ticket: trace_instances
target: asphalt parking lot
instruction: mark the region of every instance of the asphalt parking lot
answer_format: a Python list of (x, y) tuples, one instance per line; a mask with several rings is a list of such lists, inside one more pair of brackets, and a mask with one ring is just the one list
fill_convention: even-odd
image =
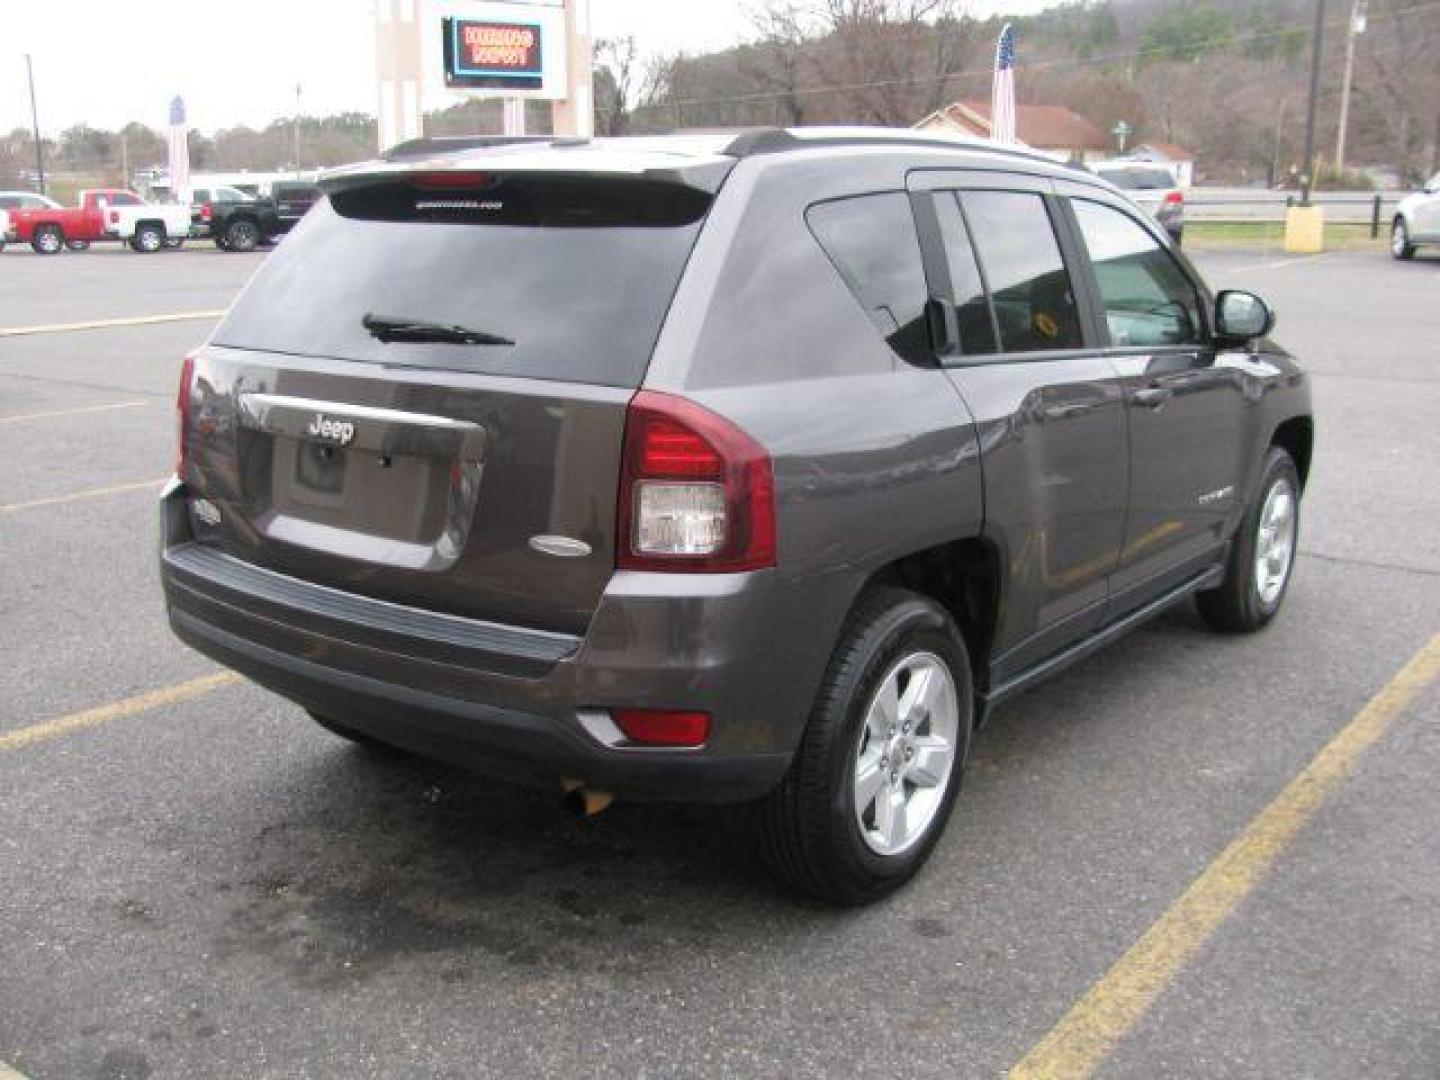
[[(927, 870), (905, 891), (872, 909), (839, 912), (796, 902), (770, 885), (754, 860), (744, 815), (730, 810), (621, 805), (592, 822), (572, 821), (552, 796), (495, 785), (429, 763), (370, 755), (331, 737), (286, 703), (217, 671), (169, 635), (156, 582), (154, 501), (174, 450), (173, 387), (181, 358), (263, 256), (224, 255), (204, 245), (148, 257), (100, 249), (46, 259), (15, 249), (0, 256), (0, 1060), (32, 1078), (619, 1076), (1001, 1076), (1024, 1060), (1029, 1075), (1399, 1077), (1440, 1077), (1440, 680), (1426, 678), (1440, 647), (1440, 257), (1401, 264), (1367, 251), (1303, 258), (1239, 251), (1195, 255), (1213, 285), (1253, 288), (1279, 309), (1278, 336), (1313, 372), (1319, 434), (1296, 579), (1282, 617), (1254, 639), (1219, 638), (1183, 607), (1004, 710), (979, 738), (955, 819)], [(1277, 825), (1219, 870), (1217, 892), (1186, 893), (1256, 821)], [(1128, 1012), (1134, 1022), (1108, 1038), (1065, 1026), (1080, 1001), (1100, 1017)], [(1286, 788), (1329, 745), (1332, 779)], [(175, 315), (179, 320), (73, 329), (74, 324)]]

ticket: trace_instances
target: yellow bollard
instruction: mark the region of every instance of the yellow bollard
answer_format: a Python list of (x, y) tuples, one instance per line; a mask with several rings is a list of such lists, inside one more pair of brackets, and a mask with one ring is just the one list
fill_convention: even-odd
[(1322, 252), (1324, 245), (1324, 211), (1319, 205), (1291, 206), (1286, 209), (1283, 249), (1287, 253), (1310, 254)]

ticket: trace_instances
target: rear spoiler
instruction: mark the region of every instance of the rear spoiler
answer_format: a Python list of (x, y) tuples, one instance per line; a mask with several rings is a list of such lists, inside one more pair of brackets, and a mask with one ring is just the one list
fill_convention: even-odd
[(650, 149), (627, 149), (609, 147), (584, 139), (556, 139), (548, 137), (478, 137), (463, 139), (423, 139), (397, 145), (376, 160), (329, 170), (320, 176), (318, 184), (326, 196), (362, 187), (401, 180), (411, 174), (452, 172), (525, 173), (552, 176), (585, 177), (618, 181), (631, 180), (684, 186), (714, 195), (737, 162), (735, 158), (720, 154), (679, 154)]

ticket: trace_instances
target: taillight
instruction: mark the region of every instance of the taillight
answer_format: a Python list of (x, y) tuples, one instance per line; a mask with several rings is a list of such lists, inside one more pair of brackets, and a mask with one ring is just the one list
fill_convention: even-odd
[(631, 401), (627, 415), (618, 513), (617, 564), (622, 569), (708, 572), (727, 572), (760, 569), (775, 564), (776, 535), (773, 466), (767, 451), (737, 427), (689, 399), (643, 389)]
[(209, 222), (212, 218), (212, 206), (209, 202), (202, 204), (200, 211), (200, 217), (203, 222)]
[(695, 711), (614, 709), (610, 712), (616, 725), (632, 743), (653, 746), (682, 747), (702, 747), (709, 738), (711, 723), (710, 714)]
[(184, 356), (177, 395), (177, 450), (175, 468), (175, 475), (183, 481), (187, 471), (187, 444), (190, 427), (190, 402), (194, 371), (195, 352)]
[(1177, 190), (1172, 190), (1166, 194), (1164, 201), (1166, 205), (1182, 205), (1184, 201), (1183, 193)]

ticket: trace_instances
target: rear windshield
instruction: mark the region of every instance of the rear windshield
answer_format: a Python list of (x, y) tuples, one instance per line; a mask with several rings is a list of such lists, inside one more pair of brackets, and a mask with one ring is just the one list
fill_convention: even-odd
[(1175, 187), (1176, 183), (1169, 171), (1162, 168), (1148, 169), (1099, 169), (1098, 175), (1123, 190), (1143, 190), (1166, 189)]
[[(712, 197), (693, 189), (632, 179), (449, 175), (377, 184), (338, 193), (318, 203), (268, 258), (212, 338), (218, 345), (386, 364), (629, 387), (642, 382), (656, 338)], [(511, 341), (510, 346), (377, 340), (361, 323), (366, 317), (457, 326)]]

